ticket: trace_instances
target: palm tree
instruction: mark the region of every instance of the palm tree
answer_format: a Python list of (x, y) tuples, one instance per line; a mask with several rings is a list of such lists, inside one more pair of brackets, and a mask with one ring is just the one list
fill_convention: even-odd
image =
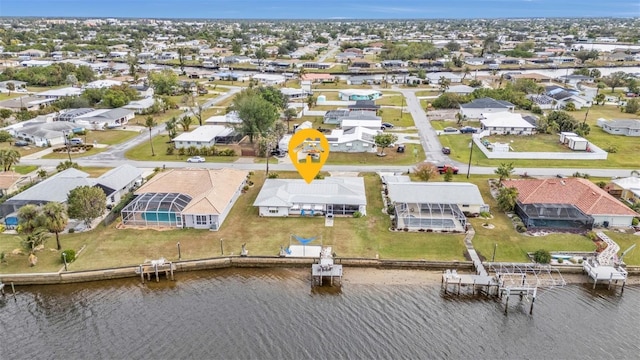
[(465, 66), (464, 68), (462, 81), (464, 81), (467, 75), (470, 75), (471, 70), (469, 66)]
[(517, 188), (513, 187), (501, 187), (498, 194), (497, 198), (498, 206), (504, 211), (513, 211), (515, 207), (517, 200), (518, 196), (518, 192)]
[(152, 155), (153, 156), (155, 156), (155, 152), (153, 147), (152, 136), (152, 130), (156, 125), (156, 123), (152, 116), (147, 116), (147, 118), (145, 120), (145, 128), (146, 126), (149, 130), (149, 138), (151, 147)]
[(19, 209), (17, 214), (20, 232), (27, 234), (31, 233), (40, 226), (41, 220), (38, 207), (32, 204), (28, 204), (23, 206)]
[(514, 171), (513, 163), (501, 163), (495, 171), (494, 169), (494, 173), (499, 176), (499, 183), (502, 183), (503, 180), (509, 178)]
[(65, 207), (61, 203), (55, 202), (48, 202), (42, 209), (42, 213), (44, 226), (49, 232), (53, 232), (56, 237), (57, 249), (61, 251), (61, 245), (59, 239), (59, 233), (63, 231), (66, 227), (68, 220)]
[(284, 111), (284, 115), (286, 122), (287, 120), (287, 132), (291, 131), (290, 130), (290, 122), (296, 115), (297, 117), (297, 113), (296, 109), (292, 108), (288, 108)]
[(21, 155), (17, 150), (11, 149), (2, 149), (0, 152), (0, 162), (2, 165), (3, 171), (10, 171), (12, 166), (20, 161)]
[(176, 137), (176, 127), (177, 121), (176, 117), (172, 117), (172, 118), (168, 120), (165, 124), (165, 129), (167, 130), (169, 138), (172, 139)]
[(192, 124), (193, 120), (190, 116), (183, 116), (178, 122), (179, 125), (183, 128), (183, 132), (188, 132), (191, 124)]
[[(42, 228), (37, 228), (31, 233), (26, 236), (26, 238), (22, 239), (22, 243), (24, 247), (30, 250), (32, 254), (35, 248), (45, 243), (49, 236), (47, 230)], [(37, 262), (37, 257), (36, 260)]]
[(440, 86), (440, 89), (443, 93), (448, 89), (451, 82), (449, 79), (443, 76), (441, 76), (438, 82)]

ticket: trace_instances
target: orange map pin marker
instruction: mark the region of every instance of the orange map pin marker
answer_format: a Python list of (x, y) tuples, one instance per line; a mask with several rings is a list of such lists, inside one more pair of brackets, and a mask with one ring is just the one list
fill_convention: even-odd
[(327, 160), (329, 153), (329, 143), (325, 136), (320, 132), (314, 129), (304, 129), (296, 132), (290, 140), (288, 151), (289, 157), (303, 179), (309, 184), (320, 171)]

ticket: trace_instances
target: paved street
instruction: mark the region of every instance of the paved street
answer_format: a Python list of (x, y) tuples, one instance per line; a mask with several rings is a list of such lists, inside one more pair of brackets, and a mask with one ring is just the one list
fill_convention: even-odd
[[(145, 129), (141, 134), (124, 143), (116, 145), (101, 153), (76, 160), (81, 166), (102, 167), (115, 167), (125, 162), (140, 168), (153, 168), (165, 166), (171, 168), (197, 167), (206, 168), (233, 168), (257, 171), (266, 170), (266, 164), (258, 164), (241, 161), (234, 163), (201, 163), (146, 161), (138, 161), (126, 160), (124, 156), (125, 152), (141, 143), (149, 140), (149, 132)], [(466, 164), (455, 162), (441, 152), (441, 146), (438, 135), (431, 125), (415, 94), (419, 89), (396, 89), (404, 95), (406, 100), (406, 111), (410, 112), (413, 117), (420, 136), (420, 141), (424, 149), (428, 161), (443, 161), (454, 164), (460, 168), (460, 176), (466, 176), (468, 168)], [(595, 177), (625, 177), (630, 175), (630, 169), (590, 169), (572, 168), (568, 169), (546, 168), (515, 168), (515, 176), (526, 174), (530, 176), (555, 176), (559, 174), (570, 176), (576, 172), (585, 173)], [(334, 172), (350, 171), (355, 172), (407, 172), (414, 166), (384, 165), (325, 165), (322, 170)], [(61, 161), (57, 159), (43, 159), (23, 158), (20, 164), (54, 167)], [(230, 87), (229, 91), (222, 95), (206, 102), (202, 108), (214, 106), (242, 90), (240, 87)], [(295, 171), (294, 166), (289, 163), (278, 164), (274, 158), (268, 167), (272, 170), (283, 171)], [(471, 166), (470, 174), (493, 174), (496, 167), (489, 167)], [(154, 136), (164, 131), (164, 124), (160, 124), (151, 131)], [(193, 115), (192, 111), (188, 111), (179, 116)]]

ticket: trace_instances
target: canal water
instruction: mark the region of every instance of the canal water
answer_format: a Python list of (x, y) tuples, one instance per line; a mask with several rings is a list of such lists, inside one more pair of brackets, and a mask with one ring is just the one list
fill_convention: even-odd
[(532, 317), (528, 313), (530, 303), (513, 296), (506, 316), (502, 304), (495, 298), (443, 295), (438, 282), (433, 280), (419, 284), (363, 282), (345, 282), (340, 291), (324, 288), (316, 291), (311, 289), (307, 271), (286, 269), (248, 270), (233, 269), (207, 272), (179, 273), (175, 282), (164, 280), (143, 284), (136, 279), (66, 285), (18, 287), (15, 299), (10, 294), (0, 301), (0, 359), (358, 359), (637, 359), (640, 353), (640, 287), (627, 285), (623, 294), (605, 289), (592, 291), (589, 285), (575, 285), (539, 292)]

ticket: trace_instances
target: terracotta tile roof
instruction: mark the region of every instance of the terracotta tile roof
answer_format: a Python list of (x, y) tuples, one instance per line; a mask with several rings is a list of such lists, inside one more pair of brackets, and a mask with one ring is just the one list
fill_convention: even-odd
[(524, 204), (544, 203), (553, 204), (573, 204), (586, 214), (593, 215), (616, 215), (639, 216), (638, 214), (603, 190), (593, 183), (585, 179), (579, 178), (554, 179), (529, 179), (507, 180), (503, 181), (504, 186), (518, 188), (518, 200)]
[(137, 195), (147, 193), (181, 193), (191, 196), (192, 200), (183, 210), (183, 214), (220, 214), (231, 201), (234, 194), (243, 184), (249, 172), (247, 171), (232, 169), (172, 169), (172, 170), (158, 174), (141, 187), (135, 192)]
[(22, 175), (13, 171), (3, 171), (5, 172), (0, 172), (0, 189), (7, 189), (9, 188), (19, 180), (22, 176)]

